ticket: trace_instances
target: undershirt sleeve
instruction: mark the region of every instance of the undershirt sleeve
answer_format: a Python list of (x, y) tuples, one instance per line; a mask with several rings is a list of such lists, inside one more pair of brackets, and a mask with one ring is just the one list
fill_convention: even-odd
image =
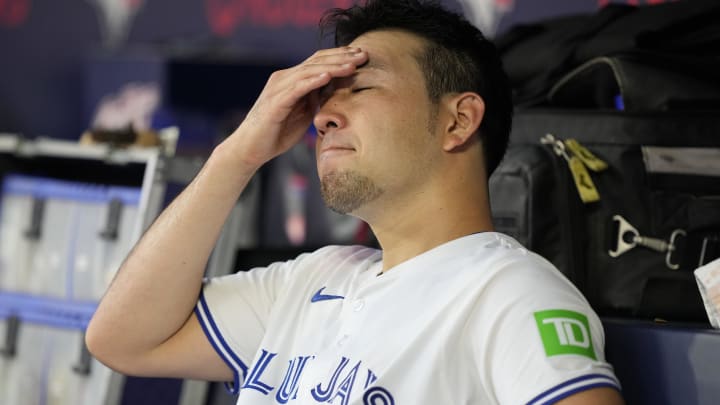
[(482, 382), (499, 404), (551, 404), (576, 393), (596, 387), (610, 387), (620, 390), (620, 385), (610, 365), (604, 359), (604, 334), (600, 320), (577, 290), (563, 279), (545, 276), (531, 269), (520, 268), (503, 270), (505, 274), (491, 285), (486, 300), (493, 305), (492, 309), (481, 311), (474, 323), (475, 354)]

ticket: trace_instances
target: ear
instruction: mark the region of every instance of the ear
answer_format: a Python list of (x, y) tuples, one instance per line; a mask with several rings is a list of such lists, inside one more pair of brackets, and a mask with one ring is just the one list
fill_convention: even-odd
[(483, 118), (485, 111), (485, 105), (483, 100), (477, 93), (471, 92), (464, 92), (464, 93), (452, 95), (445, 101), (447, 110), (450, 116), (445, 131), (443, 141), (443, 149), (447, 152), (452, 151), (464, 145), (477, 133)]

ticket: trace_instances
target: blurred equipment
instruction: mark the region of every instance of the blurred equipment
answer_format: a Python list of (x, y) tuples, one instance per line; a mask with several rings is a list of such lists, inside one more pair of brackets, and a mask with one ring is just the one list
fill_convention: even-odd
[(119, 149), (116, 144), (80, 145), (74, 142), (46, 139), (26, 140), (12, 135), (0, 135), (0, 181), (2, 188), (0, 203), (0, 346), (0, 403), (21, 405), (50, 404), (120, 404), (124, 378), (93, 359), (84, 344), (84, 331), (100, 299), (126, 255), (159, 210), (164, 194), (164, 163), (168, 157), (161, 147), (148, 148), (126, 147)]

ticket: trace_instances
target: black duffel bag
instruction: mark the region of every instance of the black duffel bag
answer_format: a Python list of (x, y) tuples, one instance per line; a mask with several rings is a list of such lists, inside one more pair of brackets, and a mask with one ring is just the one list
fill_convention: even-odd
[(600, 315), (623, 316), (679, 321), (708, 322), (693, 274), (695, 268), (720, 256), (720, 116), (718, 112), (670, 112), (636, 113), (605, 111), (561, 110), (527, 110), (516, 113), (508, 154), (490, 180), (491, 202), (496, 229), (511, 235), (552, 262), (582, 291)]

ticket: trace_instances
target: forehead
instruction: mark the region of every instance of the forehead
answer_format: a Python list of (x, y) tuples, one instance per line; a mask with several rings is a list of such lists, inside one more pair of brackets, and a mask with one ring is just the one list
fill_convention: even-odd
[(413, 69), (417, 70), (418, 66), (416, 56), (420, 54), (425, 46), (424, 40), (413, 34), (399, 30), (380, 30), (368, 32), (355, 39), (350, 45), (361, 48), (368, 53), (368, 61), (364, 68), (392, 71), (405, 71), (408, 69)]

